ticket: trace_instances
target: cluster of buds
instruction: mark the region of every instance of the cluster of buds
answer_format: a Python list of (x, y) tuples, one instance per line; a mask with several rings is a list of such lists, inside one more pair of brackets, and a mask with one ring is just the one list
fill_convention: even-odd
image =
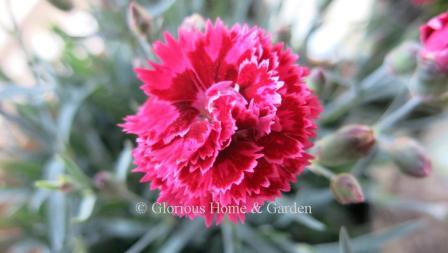
[(374, 132), (371, 127), (363, 125), (348, 125), (343, 127), (334, 133), (325, 137), (317, 143), (317, 148), (316, 161), (320, 164), (331, 167), (349, 164), (367, 155), (376, 142)]
[[(368, 155), (372, 148), (375, 144), (376, 140), (373, 129), (371, 127), (364, 125), (348, 125), (325, 137), (317, 143), (317, 150), (315, 163), (324, 166), (331, 167), (347, 165), (356, 161)], [(341, 173), (330, 177), (330, 187), (336, 201), (342, 204), (355, 204), (364, 202), (364, 196), (362, 188), (355, 176), (349, 173)]]

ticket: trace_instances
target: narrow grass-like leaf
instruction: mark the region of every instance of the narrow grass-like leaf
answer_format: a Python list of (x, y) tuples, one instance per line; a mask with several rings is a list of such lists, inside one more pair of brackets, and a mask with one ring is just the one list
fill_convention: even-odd
[(351, 244), (349, 236), (345, 228), (346, 227), (341, 227), (339, 235), (339, 249), (340, 253), (352, 253)]
[(26, 87), (15, 85), (8, 85), (1, 88), (0, 89), (0, 99), (1, 101), (10, 100), (19, 97), (31, 97), (42, 96), (47, 92), (51, 91), (54, 87), (46, 85), (48, 86), (41, 85), (30, 87)]
[(265, 253), (278, 252), (278, 249), (265, 238), (258, 234), (254, 229), (249, 226), (242, 224), (241, 225), (237, 225), (238, 237), (240, 238), (248, 244), (258, 252), (261, 253)]
[(91, 189), (91, 183), (89, 178), (76, 163), (67, 156), (63, 155), (58, 155), (57, 157), (63, 162), (65, 169), (69, 175), (71, 175), (80, 185), (81, 186), (86, 189)]
[(184, 222), (178, 230), (170, 236), (168, 240), (164, 244), (162, 248), (157, 252), (161, 253), (175, 253), (180, 252), (189, 241), (197, 234), (198, 230), (202, 228), (203, 226), (199, 220), (195, 220), (189, 221)]
[[(409, 234), (417, 229), (422, 227), (424, 223), (418, 220), (419, 221), (411, 221), (405, 222), (400, 224), (386, 229), (378, 233), (373, 233), (353, 238), (351, 240), (352, 251), (355, 253), (363, 253), (370, 252), (373, 250), (380, 250), (384, 243), (394, 240)], [(321, 253), (332, 253), (337, 252), (339, 247), (338, 243), (329, 243), (325, 244), (315, 245), (316, 252)]]
[(91, 215), (94, 209), (95, 204), (96, 200), (96, 197), (94, 193), (90, 191), (84, 191), (83, 194), (80, 205), (79, 210), (79, 212), (77, 216), (73, 218), (73, 221), (78, 223), (86, 221)]
[[(47, 203), (47, 220), (49, 228), (48, 230), (48, 234), (50, 241), (52, 252), (62, 252), (64, 248), (66, 237), (66, 201), (65, 196), (62, 192), (54, 191), (50, 193), (48, 202)], [(56, 180), (63, 172), (63, 162), (55, 157), (50, 160), (50, 161), (45, 168), (48, 180)]]
[(50, 190), (60, 190), (60, 186), (61, 186), (59, 182), (57, 181), (41, 180), (37, 180), (39, 181), (35, 181), (34, 185), (38, 188)]
[(128, 173), (128, 170), (131, 164), (132, 160), (132, 145), (130, 141), (126, 141), (123, 149), (120, 154), (117, 162), (115, 166), (116, 179), (120, 182), (124, 182)]
[(133, 245), (124, 253), (139, 253), (143, 251), (146, 248), (155, 240), (160, 238), (165, 237), (170, 230), (171, 229), (171, 225), (163, 222), (153, 227), (150, 227), (148, 231)]

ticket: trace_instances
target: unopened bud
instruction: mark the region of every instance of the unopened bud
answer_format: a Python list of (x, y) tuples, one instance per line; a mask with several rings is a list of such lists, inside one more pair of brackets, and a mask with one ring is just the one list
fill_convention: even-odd
[(99, 171), (94, 177), (94, 185), (103, 193), (107, 196), (114, 198), (118, 198), (117, 197), (125, 199), (130, 199), (134, 200), (136, 199), (123, 183), (117, 180), (114, 175), (107, 171)]
[(432, 170), (431, 162), (429, 158), (424, 150), (417, 141), (406, 137), (402, 137), (397, 139), (389, 146), (388, 150), (391, 157), (394, 162), (399, 168), (402, 172), (408, 175), (415, 177), (425, 177), (429, 175)]
[(291, 27), (289, 26), (281, 26), (276, 32), (277, 41), (283, 42), (287, 44), (290, 42), (291, 38)]
[(417, 56), (419, 47), (416, 43), (412, 42), (405, 42), (390, 52), (387, 56), (385, 60), (385, 64), (389, 71), (393, 72), (392, 73), (400, 75), (413, 73), (417, 65)]
[(200, 31), (204, 30), (206, 21), (205, 20), (200, 14), (195, 13), (185, 18), (184, 19), (181, 25), (182, 30), (183, 29), (190, 30), (196, 30)]
[(353, 204), (360, 203), (364, 202), (364, 195), (361, 187), (357, 179), (352, 175), (348, 173), (339, 174), (332, 178), (330, 186), (333, 194), (336, 201), (342, 204)]
[(113, 185), (114, 181), (113, 175), (106, 171), (101, 171), (94, 175), (94, 185), (99, 189), (105, 189), (109, 188)]
[(324, 70), (321, 68), (318, 67), (313, 69), (312, 70), (308, 78), (308, 83), (313, 90), (318, 94), (321, 94), (326, 85), (326, 76)]
[(147, 37), (150, 35), (151, 29), (151, 18), (144, 8), (134, 1), (131, 1), (128, 7), (128, 25), (131, 30), (132, 31), (136, 34), (143, 37)]
[(438, 101), (443, 99), (447, 96), (448, 92), (448, 71), (442, 71), (434, 60), (425, 58), (419, 57), (418, 67), (410, 83), (410, 89), (413, 95), (422, 97), (430, 101)]
[(373, 129), (368, 126), (362, 125), (349, 125), (344, 127), (332, 134), (325, 137), (317, 143), (317, 152), (316, 159), (318, 163), (327, 166), (335, 166), (344, 165), (355, 161), (367, 155), (376, 142)]

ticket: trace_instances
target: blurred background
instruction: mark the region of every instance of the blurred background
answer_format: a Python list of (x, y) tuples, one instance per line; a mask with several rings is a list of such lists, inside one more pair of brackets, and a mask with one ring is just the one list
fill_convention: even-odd
[[(418, 179), (404, 174), (391, 162), (387, 152), (378, 149), (356, 163), (334, 168), (334, 172), (352, 171), (358, 178), (366, 197), (365, 204), (341, 205), (334, 200), (326, 179), (306, 171), (281, 201), (293, 201), (314, 207), (312, 215), (276, 214), (249, 215), (245, 224), (205, 227), (202, 220), (191, 221), (166, 215), (157, 215), (137, 210), (138, 203), (153, 203), (158, 192), (150, 192), (147, 185), (139, 184), (139, 175), (129, 173), (133, 167), (131, 155), (134, 140), (117, 127), (125, 115), (134, 113), (144, 98), (132, 68), (146, 65), (148, 59), (155, 59), (150, 45), (166, 31), (174, 33), (180, 25), (202, 25), (203, 19), (220, 17), (228, 26), (238, 22), (263, 27), (271, 33), (274, 41), (284, 43), (301, 56), (300, 64), (321, 71), (325, 77), (321, 87), (311, 80), (311, 84), (325, 106), (326, 112), (320, 122), (319, 138), (351, 123), (373, 124), (387, 111), (403, 102), (402, 92), (412, 73), (398, 73), (388, 67), (384, 60), (390, 51), (407, 41), (418, 44), (419, 27), (432, 17), (448, 9), (448, 0), (137, 0), (132, 10), (126, 0), (0, 0), (0, 210), (0, 252), (16, 253), (23, 252), (227, 252), (266, 252), (329, 253), (340, 252), (340, 242), (350, 242), (353, 252), (411, 253), (415, 252), (448, 253), (448, 155), (448, 119), (445, 106), (424, 105), (417, 107), (409, 117), (395, 126), (391, 134), (410, 136), (420, 141), (433, 163), (433, 173), (425, 179)], [(374, 81), (368, 95), (333, 112), (346, 91), (367, 80)], [(342, 227), (346, 228), (349, 236), (339, 232)]]

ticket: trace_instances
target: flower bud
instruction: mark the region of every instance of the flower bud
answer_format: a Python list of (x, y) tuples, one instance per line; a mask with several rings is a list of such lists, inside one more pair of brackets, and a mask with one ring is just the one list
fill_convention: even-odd
[(318, 67), (318, 68), (313, 68), (308, 78), (308, 83), (310, 86), (317, 94), (321, 94), (326, 84), (326, 76), (323, 69)]
[(94, 184), (97, 189), (98, 189), (107, 196), (114, 198), (121, 198), (125, 199), (134, 200), (138, 199), (138, 197), (134, 196), (134, 194), (128, 190), (126, 186), (121, 182), (118, 181), (114, 176), (114, 175), (107, 171), (99, 171), (94, 177)]
[(360, 203), (364, 202), (364, 195), (361, 187), (357, 179), (352, 175), (348, 173), (339, 174), (332, 178), (330, 186), (332, 192), (336, 201), (342, 204), (353, 204)]
[(200, 15), (196, 13), (184, 18), (184, 19), (181, 25), (182, 30), (183, 29), (190, 30), (197, 30), (201, 31), (204, 30), (205, 26), (205, 19)]
[(387, 55), (385, 60), (385, 64), (389, 71), (395, 74), (402, 75), (412, 73), (415, 69), (417, 65), (417, 55), (419, 47), (416, 43), (410, 42), (405, 42), (393, 50)]
[(290, 42), (291, 38), (291, 27), (289, 26), (282, 26), (276, 31), (276, 35), (277, 41), (283, 42), (287, 44)]
[(335, 166), (344, 165), (355, 161), (367, 155), (375, 143), (375, 138), (373, 129), (368, 126), (362, 125), (349, 125), (344, 127), (332, 134), (325, 137), (317, 143), (317, 152), (316, 159), (318, 163), (327, 166)]
[(410, 90), (413, 95), (425, 98), (425, 100), (430, 101), (439, 101), (444, 99), (448, 94), (448, 71), (445, 72), (441, 71), (436, 62), (430, 59), (419, 57), (418, 67), (410, 83)]
[(425, 177), (429, 175), (432, 170), (431, 162), (424, 150), (416, 141), (410, 138), (402, 137), (395, 140), (388, 148), (389, 154), (394, 162), (399, 168), (402, 172), (410, 176), (417, 177)]
[(99, 189), (106, 189), (111, 187), (114, 183), (114, 179), (112, 174), (106, 171), (101, 171), (94, 175), (94, 185)]
[(143, 37), (147, 37), (150, 35), (151, 27), (151, 18), (144, 8), (134, 1), (131, 1), (128, 7), (128, 25), (131, 30), (132, 31), (136, 34)]

